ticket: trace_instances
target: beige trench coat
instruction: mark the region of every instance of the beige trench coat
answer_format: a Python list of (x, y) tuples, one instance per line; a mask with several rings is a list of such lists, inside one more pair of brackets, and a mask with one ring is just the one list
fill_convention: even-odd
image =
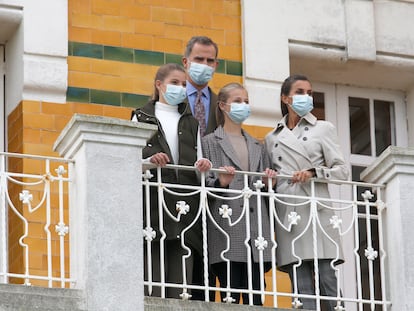
[[(329, 122), (317, 120), (314, 115), (307, 113), (292, 131), (286, 126), (287, 116), (280, 121), (275, 129), (268, 133), (264, 140), (275, 170), (284, 175), (290, 175), (296, 171), (314, 168), (318, 178), (344, 180), (348, 179), (348, 167), (345, 163), (338, 141), (335, 127)], [(278, 215), (285, 226), (289, 226), (288, 216), (292, 212), (299, 214), (301, 218), (297, 225), (293, 225), (290, 232), (279, 225), (276, 226), (277, 254), (277, 265), (282, 270), (286, 270), (287, 266), (299, 260), (292, 254), (293, 250), (302, 260), (314, 260), (312, 226), (307, 229), (304, 235), (298, 238), (292, 245), (292, 241), (304, 231), (310, 216), (310, 204), (295, 206), (290, 206), (276, 201), (276, 208)], [(320, 223), (326, 232), (337, 244), (333, 243), (318, 228), (317, 235), (318, 259), (338, 259), (337, 264), (343, 262), (343, 258), (338, 229), (334, 229), (330, 222), (331, 217), (335, 215), (334, 211), (318, 205), (317, 212)], [(287, 179), (278, 178), (277, 193), (296, 195), (311, 195), (310, 183), (300, 184), (293, 184)], [(328, 185), (324, 183), (316, 183), (315, 191), (318, 197), (329, 197)], [(300, 203), (304, 200), (282, 198), (283, 201), (291, 203)]]

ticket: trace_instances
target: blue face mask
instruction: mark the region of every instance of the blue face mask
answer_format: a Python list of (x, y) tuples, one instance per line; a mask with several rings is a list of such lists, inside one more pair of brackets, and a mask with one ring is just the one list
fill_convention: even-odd
[(183, 102), (187, 96), (186, 89), (180, 85), (167, 84), (166, 90), (164, 94), (164, 92), (161, 93), (166, 101), (169, 105), (175, 106)]
[(249, 105), (243, 102), (244, 103), (234, 103), (228, 104), (232, 106), (231, 107), (230, 112), (227, 113), (230, 119), (235, 123), (239, 124), (243, 122), (249, 117), (251, 112), (250, 107)]
[(308, 113), (313, 109), (313, 97), (312, 97), (307, 94), (303, 95), (293, 95), (292, 98), (292, 102), (291, 106), (294, 111), (301, 117), (305, 116)]
[(191, 79), (198, 85), (203, 85), (209, 82), (210, 81), (212, 77), (214, 72), (214, 68), (204, 64), (194, 63), (196, 62), (191, 62), (188, 71), (188, 73)]

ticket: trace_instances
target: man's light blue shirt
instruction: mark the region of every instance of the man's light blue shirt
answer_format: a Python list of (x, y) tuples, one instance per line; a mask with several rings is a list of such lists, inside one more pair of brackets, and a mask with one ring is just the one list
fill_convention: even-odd
[[(210, 108), (210, 93), (208, 87), (208, 85), (201, 90), (202, 92), (202, 96), (201, 100), (204, 106), (205, 110), (205, 115), (206, 125), (208, 125), (208, 120)], [(195, 99), (196, 101), (197, 93), (197, 89), (188, 81), (187, 80), (186, 88), (188, 100), (193, 115), (194, 115)]]

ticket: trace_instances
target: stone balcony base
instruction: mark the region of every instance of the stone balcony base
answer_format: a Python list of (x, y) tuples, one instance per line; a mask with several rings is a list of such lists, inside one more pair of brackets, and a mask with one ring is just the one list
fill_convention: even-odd
[[(73, 289), (46, 288), (30, 286), (6, 284), (0, 284), (0, 311), (56, 311), (60, 310), (71, 311), (89, 311), (86, 306), (86, 302), (82, 291)], [(184, 301), (176, 299), (164, 299), (156, 297), (145, 297), (145, 311), (179, 311), (177, 310), (191, 311), (263, 311), (269, 308), (255, 306), (233, 305), (229, 305), (222, 303), (195, 301)], [(293, 309), (271, 309), (278, 311), (285, 311)], [(118, 310), (121, 311), (135, 311), (133, 310)]]

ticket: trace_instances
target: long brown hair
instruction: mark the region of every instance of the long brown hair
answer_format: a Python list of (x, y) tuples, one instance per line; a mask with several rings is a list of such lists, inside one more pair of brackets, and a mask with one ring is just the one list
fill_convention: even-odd
[(176, 70), (185, 73), (185, 70), (182, 65), (175, 63), (168, 63), (159, 67), (159, 68), (156, 73), (154, 80), (154, 88), (152, 98), (153, 101), (158, 101), (159, 99), (159, 92), (156, 86), (156, 81), (158, 80), (162, 82), (165, 80), (165, 79), (171, 72)]

